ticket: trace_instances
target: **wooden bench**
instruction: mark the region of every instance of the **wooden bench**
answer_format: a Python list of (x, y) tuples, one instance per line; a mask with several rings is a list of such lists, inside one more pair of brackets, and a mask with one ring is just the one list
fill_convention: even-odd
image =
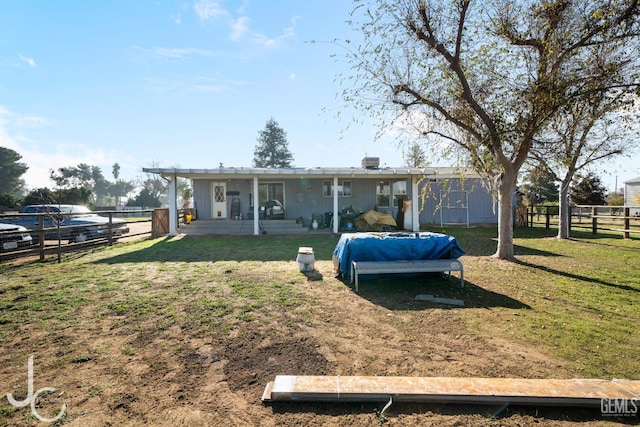
[(457, 259), (439, 259), (435, 260), (403, 260), (381, 261), (353, 261), (351, 267), (351, 283), (355, 282), (356, 293), (359, 289), (358, 275), (363, 274), (386, 274), (409, 273), (440, 272), (448, 272), (450, 277), (452, 271), (459, 271), (460, 275), (461, 287), (464, 287), (463, 266), (462, 262)]

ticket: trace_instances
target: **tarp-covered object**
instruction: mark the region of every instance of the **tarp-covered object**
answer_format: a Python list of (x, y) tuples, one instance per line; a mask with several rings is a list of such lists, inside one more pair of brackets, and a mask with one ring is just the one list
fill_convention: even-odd
[(396, 222), (391, 215), (382, 213), (372, 210), (371, 210), (360, 216), (356, 222), (358, 229), (367, 230), (382, 230), (386, 226), (395, 229), (397, 225)]
[(384, 261), (405, 260), (456, 259), (465, 254), (455, 237), (443, 234), (427, 232), (413, 233), (344, 233), (339, 240), (333, 253), (333, 260), (336, 274), (341, 274), (346, 280), (350, 279), (350, 268), (352, 261)]
[(362, 218), (370, 225), (374, 225), (378, 224), (383, 225), (389, 225), (393, 227), (396, 227), (396, 222), (391, 215), (378, 212), (374, 211), (370, 211), (363, 215), (362, 214)]

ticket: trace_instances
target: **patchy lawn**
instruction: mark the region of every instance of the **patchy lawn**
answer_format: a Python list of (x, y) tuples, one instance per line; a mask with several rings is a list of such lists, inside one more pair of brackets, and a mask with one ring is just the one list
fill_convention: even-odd
[[(490, 259), (496, 244), (493, 228), (439, 230), (456, 236), (464, 249), (466, 287), (432, 274), (409, 280), (362, 281), (359, 294), (333, 274), (331, 258), (337, 236), (272, 236), (148, 239), (66, 256), (62, 262), (0, 264), (0, 396), (0, 425), (39, 425), (29, 406), (20, 409), (9, 404), (6, 393), (21, 401), (27, 396), (27, 359), (34, 355), (34, 391), (53, 386), (57, 392), (39, 394), (37, 411), (43, 417), (55, 417), (64, 402), (67, 412), (56, 424), (73, 426), (202, 425), (409, 425), (568, 425), (577, 422), (600, 425), (616, 421), (639, 422), (640, 416), (618, 420), (601, 417), (599, 409), (508, 407), (429, 404), (394, 404), (381, 415), (382, 404), (260, 403), (265, 384), (279, 374), (519, 377), (526, 378), (640, 378), (638, 325), (640, 320), (640, 240), (601, 235), (596, 239), (586, 234), (564, 243), (552, 238), (554, 230), (532, 229), (516, 230), (516, 264)], [(300, 273), (295, 259), (300, 246), (314, 247), (316, 273)], [(450, 307), (413, 299), (418, 293), (465, 300), (465, 307)]]

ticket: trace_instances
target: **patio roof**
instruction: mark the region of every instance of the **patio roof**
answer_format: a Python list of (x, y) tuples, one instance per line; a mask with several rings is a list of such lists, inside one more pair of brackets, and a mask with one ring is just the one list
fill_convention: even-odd
[(143, 168), (143, 172), (150, 173), (159, 174), (163, 176), (176, 176), (193, 179), (204, 178), (211, 178), (220, 176), (242, 178), (249, 178), (265, 176), (294, 177), (314, 176), (318, 175), (322, 176), (353, 177), (357, 176), (362, 177), (404, 177), (415, 176), (436, 175), (438, 170), (431, 168), (415, 168), (401, 167), (393, 168), (389, 167), (372, 169), (351, 167), (326, 168), (322, 167), (310, 168), (262, 168), (240, 167), (219, 167), (221, 168), (201, 169), (169, 168)]

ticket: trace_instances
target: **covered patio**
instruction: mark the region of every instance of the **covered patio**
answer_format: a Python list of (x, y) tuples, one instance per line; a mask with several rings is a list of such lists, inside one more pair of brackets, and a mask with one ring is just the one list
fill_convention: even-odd
[[(191, 229), (211, 234), (251, 234), (256, 235), (268, 233), (271, 225), (274, 234), (290, 232), (326, 232), (339, 233), (345, 225), (343, 212), (363, 213), (372, 210), (396, 217), (402, 209), (403, 223), (400, 228), (415, 231), (419, 231), (419, 183), (426, 177), (435, 175), (435, 170), (423, 168), (277, 168), (220, 167), (213, 169), (152, 168), (144, 168), (143, 172), (158, 174), (169, 181), (169, 235), (178, 234), (178, 212), (177, 181), (179, 177), (191, 180), (197, 221), (188, 225)], [(282, 211), (273, 212), (267, 211), (268, 201), (276, 200), (282, 207)], [(229, 231), (222, 231), (226, 227)]]

